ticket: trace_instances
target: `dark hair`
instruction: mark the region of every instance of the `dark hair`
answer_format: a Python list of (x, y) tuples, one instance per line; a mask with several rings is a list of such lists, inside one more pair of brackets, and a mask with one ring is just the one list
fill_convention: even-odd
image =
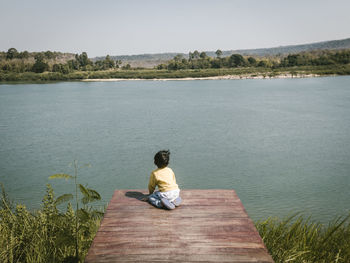
[(157, 152), (155, 156), (154, 157), (154, 164), (159, 168), (163, 168), (167, 166), (169, 162), (170, 151), (168, 150), (163, 150), (158, 152)]

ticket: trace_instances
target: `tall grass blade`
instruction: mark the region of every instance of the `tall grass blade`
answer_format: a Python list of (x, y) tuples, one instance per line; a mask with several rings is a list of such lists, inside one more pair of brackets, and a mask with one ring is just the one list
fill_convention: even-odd
[(71, 194), (64, 194), (60, 196), (56, 199), (56, 205), (59, 205), (63, 203), (73, 199), (73, 195)]
[(99, 200), (101, 200), (101, 198), (100, 194), (96, 191), (92, 189), (84, 187), (83, 185), (79, 184), (79, 188), (82, 194), (83, 194), (82, 203), (85, 204)]
[[(344, 218), (341, 222), (334, 226), (324, 239), (323, 238), (322, 244), (323, 244), (339, 229), (350, 217), (350, 213), (348, 216)], [(338, 222), (339, 218), (338, 219), (336, 222)]]
[(67, 174), (61, 173), (58, 174), (55, 174), (50, 176), (49, 179), (66, 179), (64, 180), (72, 179), (75, 177)]

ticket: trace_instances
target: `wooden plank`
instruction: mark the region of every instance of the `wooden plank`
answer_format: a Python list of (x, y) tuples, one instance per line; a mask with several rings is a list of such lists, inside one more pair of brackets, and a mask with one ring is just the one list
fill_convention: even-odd
[[(188, 218), (184, 217), (180, 219), (185, 227), (186, 226), (194, 224), (195, 225), (207, 226), (211, 226), (214, 224), (223, 226), (224, 225), (245, 225), (247, 218), (221, 218), (219, 223), (217, 218), (206, 218), (205, 222), (202, 218), (198, 218), (194, 217)], [(138, 217), (130, 218), (119, 218), (109, 217), (101, 223), (101, 226), (138, 226), (140, 222)], [(162, 226), (163, 224), (167, 226), (171, 224), (175, 225), (179, 219), (168, 218), (170, 219), (164, 219), (160, 220), (155, 224)], [(151, 225), (156, 223), (151, 219), (147, 218), (143, 220), (143, 223)]]
[(131, 238), (135, 242), (144, 242), (145, 240), (148, 242), (155, 242), (162, 241), (167, 243), (177, 239), (178, 240), (182, 240), (190, 242), (203, 242), (210, 243), (214, 241), (221, 242), (246, 242), (251, 243), (262, 244), (257, 241), (257, 237), (254, 233), (250, 232), (241, 232), (241, 237), (231, 237), (220, 235), (211, 235), (209, 239), (207, 235), (203, 234), (189, 235), (167, 234), (162, 236), (150, 236), (143, 234), (137, 234), (126, 235), (120, 234), (117, 236), (110, 232), (102, 232), (94, 238), (94, 242), (109, 242), (130, 241)]
[(264, 245), (252, 221), (248, 216), (240, 200), (233, 190), (220, 190), (216, 189), (202, 190), (197, 189), (180, 191), (183, 202), (181, 206), (171, 211), (155, 208), (145, 202), (139, 200), (144, 196), (145, 190), (116, 190), (107, 208), (106, 213), (87, 255), (85, 262), (273, 262)]
[(248, 256), (243, 254), (216, 254), (194, 255), (171, 254), (159, 256), (158, 254), (152, 255), (98, 255), (98, 261), (87, 261), (90, 262), (108, 263), (113, 262), (175, 262), (224, 262), (247, 263), (251, 262), (258, 263), (268, 263), (272, 262), (269, 256), (264, 253), (260, 253), (256, 254), (252, 254)]

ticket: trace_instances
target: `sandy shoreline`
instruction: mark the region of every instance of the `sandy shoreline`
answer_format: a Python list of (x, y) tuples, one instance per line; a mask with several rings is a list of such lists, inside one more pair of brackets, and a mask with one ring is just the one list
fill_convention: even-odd
[(295, 75), (289, 74), (281, 74), (273, 76), (269, 76), (267, 73), (264, 77), (264, 75), (226, 75), (222, 76), (204, 77), (197, 77), (175, 78), (158, 78), (160, 79), (154, 78), (150, 79), (134, 78), (130, 78), (128, 79), (124, 78), (120, 78), (98, 79), (83, 79), (80, 81), (93, 82), (100, 82), (107, 81), (105, 82), (118, 81), (142, 81), (146, 80), (151, 81), (173, 81), (196, 80), (228, 80), (251, 79), (273, 79), (296, 78), (304, 78), (319, 77), (322, 75), (312, 74), (299, 74)]

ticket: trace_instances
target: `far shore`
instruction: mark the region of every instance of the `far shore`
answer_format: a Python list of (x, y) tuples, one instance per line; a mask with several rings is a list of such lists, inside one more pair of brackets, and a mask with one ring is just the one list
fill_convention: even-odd
[(83, 79), (80, 81), (91, 82), (106, 82), (129, 81), (142, 81), (146, 80), (153, 81), (173, 81), (196, 80), (228, 80), (251, 79), (276, 79), (299, 78), (308, 78), (319, 77), (323, 75), (315, 74), (291, 74), (287, 73), (289, 74), (281, 74), (272, 76), (266, 75), (225, 75), (221, 76), (203, 77), (196, 77), (174, 78), (153, 78), (149, 79), (143, 78), (109, 78), (104, 79), (100, 78), (92, 79)]

